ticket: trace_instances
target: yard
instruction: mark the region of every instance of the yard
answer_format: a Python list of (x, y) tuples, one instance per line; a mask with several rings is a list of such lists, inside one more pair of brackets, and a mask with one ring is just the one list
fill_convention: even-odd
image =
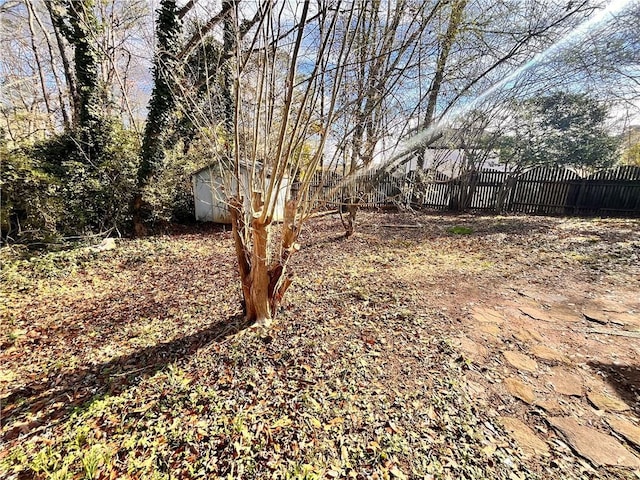
[(115, 250), (59, 252), (24, 260), (15, 251), (3, 250), (0, 373), (1, 425), (0, 476), (8, 478), (487, 478), (639, 478), (640, 474), (640, 220), (617, 219), (573, 219), (519, 216), (505, 217), (362, 212), (355, 236), (342, 241), (340, 221), (332, 216), (313, 220), (301, 236), (302, 251), (293, 259), (296, 278), (275, 325), (267, 330), (248, 329), (241, 319), (240, 291), (229, 232), (220, 227), (203, 227), (140, 240), (121, 240)]

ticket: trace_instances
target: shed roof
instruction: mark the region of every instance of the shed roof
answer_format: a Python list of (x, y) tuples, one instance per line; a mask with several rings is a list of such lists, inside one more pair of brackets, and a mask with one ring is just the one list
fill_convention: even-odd
[[(197, 170), (191, 174), (192, 177), (212, 167), (218, 167), (219, 163), (218, 162), (214, 162), (207, 165)], [(240, 167), (246, 169), (247, 169), (252, 165), (246, 162), (240, 162)], [(262, 168), (262, 162), (256, 162), (256, 166), (260, 169)], [(288, 178), (289, 174), (285, 172), (284, 176)], [(229, 165), (230, 168), (233, 165)], [(266, 176), (269, 176), (268, 172)]]
[[(221, 161), (212, 162), (191, 173), (191, 177), (213, 167), (219, 167)], [(241, 168), (249, 168), (251, 164), (241, 160), (240, 165)], [(231, 168), (236, 166), (231, 162), (230, 162), (227, 168), (231, 169)], [(259, 169), (262, 167), (262, 162), (255, 162)]]

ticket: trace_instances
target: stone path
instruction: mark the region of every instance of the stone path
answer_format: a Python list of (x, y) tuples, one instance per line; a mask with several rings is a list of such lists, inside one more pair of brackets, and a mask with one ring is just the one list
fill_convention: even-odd
[[(543, 294), (532, 289), (518, 292), (507, 291), (496, 305), (474, 304), (464, 316), (466, 331), (457, 341), (458, 347), (471, 364), (468, 380), (470, 391), (475, 397), (483, 397), (496, 420), (528, 457), (549, 457), (558, 445), (564, 445), (596, 468), (603, 466), (635, 469), (640, 478), (640, 341), (627, 333), (640, 332), (640, 307), (635, 303), (609, 299), (568, 298), (558, 294)], [(609, 334), (594, 333), (594, 327), (604, 327)]]
[(593, 428), (588, 427), (581, 424), (575, 419), (571, 417), (551, 417), (548, 422), (565, 436), (567, 441), (574, 449), (578, 453), (589, 460), (596, 466), (606, 465), (636, 468), (640, 468), (640, 459), (632, 453), (613, 437), (605, 434)]

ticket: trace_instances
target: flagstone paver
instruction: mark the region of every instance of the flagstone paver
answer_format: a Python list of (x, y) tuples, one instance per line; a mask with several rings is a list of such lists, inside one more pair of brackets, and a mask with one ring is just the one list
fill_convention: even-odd
[(633, 468), (640, 468), (640, 459), (635, 455), (624, 447), (618, 440), (593, 428), (581, 425), (573, 418), (569, 417), (552, 417), (548, 419), (550, 424), (563, 435), (569, 445), (581, 456), (589, 460), (596, 466), (606, 465)]
[(566, 413), (567, 411), (565, 407), (559, 403), (557, 399), (554, 398), (550, 399), (536, 399), (535, 405), (543, 409), (547, 412), (553, 415), (558, 415)]
[(504, 379), (504, 383), (507, 390), (510, 394), (528, 404), (534, 403), (536, 396), (533, 390), (527, 385), (518, 379), (513, 377), (508, 378)]
[(583, 389), (582, 378), (578, 375), (567, 370), (567, 369), (560, 367), (555, 367), (550, 369), (548, 383), (552, 385), (554, 391), (563, 395), (574, 396), (581, 396), (583, 393)]
[(566, 363), (570, 363), (570, 359), (566, 355), (559, 351), (541, 344), (537, 344), (530, 348), (530, 352), (535, 356), (540, 359), (552, 362)]
[(543, 321), (548, 322), (553, 322), (554, 320), (548, 312), (539, 308), (533, 307), (523, 306), (518, 309), (525, 315), (534, 319)]
[(583, 315), (567, 307), (563, 306), (555, 306), (548, 312), (550, 317), (556, 321), (564, 323), (576, 323), (584, 321)]
[(538, 367), (537, 362), (533, 359), (524, 354), (518, 352), (512, 351), (502, 351), (503, 355), (508, 363), (513, 367), (519, 370), (530, 372), (535, 372)]
[(545, 339), (536, 331), (532, 329), (520, 329), (514, 333), (513, 337), (520, 341), (525, 343), (534, 342), (541, 342)]
[(499, 417), (498, 421), (507, 432), (511, 435), (521, 448), (526, 455), (531, 456), (549, 456), (549, 448), (547, 444), (536, 435), (532, 429), (517, 418), (509, 417)]
[(500, 335), (501, 331), (500, 327), (498, 325), (487, 323), (488, 324), (483, 324), (479, 325), (478, 329), (482, 332), (489, 335), (493, 337), (497, 337)]
[(486, 358), (488, 354), (488, 349), (482, 345), (466, 337), (462, 337), (456, 340), (457, 345), (468, 358), (472, 361), (478, 363), (482, 362)]
[(477, 307), (472, 310), (473, 319), (477, 321), (483, 323), (490, 323), (499, 324), (504, 322), (504, 317), (498, 312), (496, 310), (484, 307)]
[(617, 433), (623, 437), (629, 442), (634, 444), (638, 447), (640, 447), (640, 428), (627, 420), (610, 417), (606, 420), (610, 427)]
[[(507, 394), (514, 400), (493, 412), (499, 422), (519, 446), (530, 456), (557, 454), (556, 442), (548, 441), (531, 423), (536, 416), (549, 419), (551, 437), (556, 433), (579, 455), (591, 462), (596, 468), (607, 466), (640, 468), (640, 421), (632, 405), (626, 404), (602, 375), (595, 374), (593, 365), (606, 365), (629, 352), (614, 350), (619, 338), (602, 334), (596, 335), (590, 330), (605, 328), (587, 319), (584, 313), (595, 317), (612, 329), (629, 331), (635, 328), (640, 331), (640, 306), (624, 301), (616, 302), (599, 298), (589, 291), (589, 285), (585, 283), (582, 291), (563, 299), (554, 297), (553, 292), (510, 292), (504, 294), (505, 300), (487, 307), (474, 305), (469, 316), (468, 332), (472, 339), (459, 346), (468, 358), (481, 351), (482, 359), (476, 363), (488, 366), (469, 385), (469, 391), (488, 400), (496, 394), (502, 398)], [(502, 368), (495, 365), (502, 359)]]
[(607, 395), (603, 393), (595, 392), (589, 392), (587, 397), (592, 404), (600, 410), (603, 410), (609, 412), (622, 412), (630, 410), (630, 406), (623, 401), (619, 399), (612, 396)]
[(583, 309), (582, 313), (587, 320), (604, 325), (610, 322), (610, 315), (602, 310), (588, 309)]

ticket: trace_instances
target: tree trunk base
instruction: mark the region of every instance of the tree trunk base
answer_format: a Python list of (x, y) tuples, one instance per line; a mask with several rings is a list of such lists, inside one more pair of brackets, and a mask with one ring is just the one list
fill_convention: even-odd
[(272, 326), (273, 324), (273, 319), (271, 318), (261, 318), (263, 319), (258, 319), (254, 321), (250, 328), (254, 328), (258, 329), (263, 328), (268, 328)]
[(295, 242), (298, 232), (295, 222), (296, 205), (294, 201), (287, 202), (285, 206), (285, 217), (283, 225), (281, 258), (269, 264), (268, 259), (268, 249), (271, 219), (263, 220), (256, 212), (250, 226), (252, 243), (249, 249), (245, 243), (246, 227), (242, 210), (243, 203), (238, 197), (230, 201), (230, 211), (232, 219), (232, 232), (238, 263), (243, 293), (245, 321), (254, 322), (252, 326), (258, 328), (271, 326), (281, 304), (284, 295), (292, 282), (292, 276), (286, 272), (287, 261), (291, 254), (299, 250), (300, 246)]
[(351, 203), (347, 205), (347, 212), (346, 216), (343, 216), (342, 212), (340, 213), (343, 226), (345, 230), (344, 238), (346, 239), (352, 236), (355, 229), (355, 225), (356, 217), (358, 209), (358, 203)]
[(133, 234), (135, 238), (139, 238), (147, 236), (148, 232), (143, 220), (142, 215), (142, 208), (143, 204), (142, 195), (139, 193), (135, 195), (135, 196), (132, 202), (133, 226)]

